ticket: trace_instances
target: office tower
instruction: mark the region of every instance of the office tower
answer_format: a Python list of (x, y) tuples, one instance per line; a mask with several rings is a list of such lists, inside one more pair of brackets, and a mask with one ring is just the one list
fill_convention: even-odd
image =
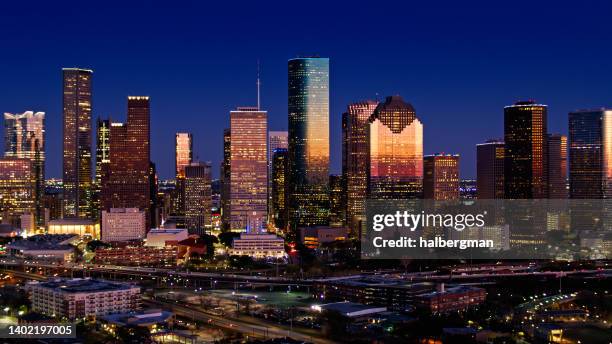
[(289, 161), (288, 195), (289, 199), (289, 221), (295, 235), (298, 226), (327, 225), (329, 217), (329, 196), (328, 192), (329, 166), (329, 58), (308, 57), (292, 59), (288, 63), (288, 116), (289, 122), (288, 129), (289, 141), (288, 145)]
[(36, 184), (35, 164), (32, 160), (25, 158), (5, 157), (0, 159), (0, 214), (3, 223), (10, 223), (17, 227), (20, 216), (26, 214), (33, 214), (35, 210)]
[(4, 113), (5, 127), (5, 157), (22, 158), (30, 159), (33, 163), (34, 173), (36, 178), (35, 199), (35, 222), (38, 227), (44, 226), (44, 204), (43, 200), (45, 185), (45, 112), (38, 112), (27, 111), (20, 114)]
[(133, 240), (143, 240), (146, 236), (146, 225), (145, 212), (136, 208), (112, 208), (107, 211), (102, 211), (101, 216), (101, 240), (107, 242), (121, 242)]
[(211, 165), (207, 163), (194, 162), (184, 168), (185, 182), (185, 215), (186, 227), (197, 232), (197, 234), (205, 234), (205, 228), (210, 228), (211, 224), (211, 209), (212, 205), (211, 180)]
[(230, 178), (230, 230), (256, 232), (263, 231), (267, 213), (267, 112), (256, 108), (240, 107), (236, 110), (230, 112), (230, 133), (231, 137), (230, 150), (230, 163), (231, 167)]
[(567, 177), (567, 137), (559, 134), (549, 134), (547, 137), (547, 165), (548, 197), (552, 199), (563, 199), (568, 198), (568, 193), (566, 185)]
[(184, 216), (185, 214), (185, 182), (184, 171), (185, 167), (192, 163), (193, 155), (193, 148), (192, 135), (189, 133), (176, 133), (175, 138), (175, 168), (176, 188), (174, 194), (175, 199), (173, 203), (175, 204), (174, 214)]
[(577, 199), (600, 199), (612, 197), (612, 151), (612, 109), (600, 109), (596, 110), (582, 110), (569, 113), (569, 182), (570, 186), (569, 193), (570, 198)]
[(368, 168), (369, 143), (368, 139), (369, 119), (378, 105), (378, 101), (366, 100), (368, 101), (359, 102), (348, 105), (347, 110), (342, 116), (342, 122), (343, 134), (342, 139), (343, 145), (342, 172), (345, 184), (346, 202), (346, 223), (349, 227), (354, 235), (360, 232), (359, 228), (365, 223), (365, 203), (368, 185), (368, 176), (365, 172)]
[(287, 230), (288, 221), (287, 204), (287, 195), (286, 193), (287, 187), (286, 183), (288, 174), (288, 152), (286, 148), (278, 148), (274, 150), (272, 157), (272, 171), (270, 179), (272, 183), (271, 201), (272, 215), (272, 220), (276, 228), (285, 231)]
[(270, 131), (268, 134), (268, 200), (268, 217), (271, 223), (274, 223), (273, 218), (274, 214), (274, 210), (272, 206), (272, 182), (273, 154), (276, 149), (288, 149), (288, 131)]
[(224, 231), (230, 229), (230, 210), (231, 168), (231, 129), (224, 129), (223, 144), (223, 160), (221, 164), (221, 171), (220, 175), (221, 183), (221, 214), (222, 228)]
[(101, 173), (104, 177), (102, 199), (102, 209), (107, 210), (114, 208), (137, 208), (146, 212), (147, 228), (150, 228), (151, 221), (150, 214), (151, 200), (150, 167), (150, 116), (149, 97), (143, 96), (128, 96), (127, 123), (112, 123), (110, 135), (110, 162), (105, 172)]
[(505, 144), (504, 167), (504, 194), (506, 199), (536, 199), (547, 198), (548, 194), (547, 169), (547, 106), (530, 101), (520, 101), (504, 108), (504, 140)]
[(503, 140), (489, 140), (484, 143), (477, 144), (477, 186), (476, 190), (478, 199), (504, 199), (504, 144)]
[(337, 227), (340, 227), (344, 225), (346, 217), (346, 208), (345, 187), (345, 183), (343, 179), (342, 175), (329, 175), (330, 208), (329, 221), (330, 225)]
[(111, 121), (110, 119), (104, 120), (98, 117), (96, 129), (96, 146), (95, 171), (94, 190), (92, 196), (92, 205), (93, 209), (92, 211), (94, 219), (98, 219), (100, 216), (101, 196), (102, 188), (102, 174), (105, 169), (103, 166), (110, 163), (110, 127)]
[(91, 218), (91, 195), (92, 191), (91, 154), (92, 137), (91, 128), (92, 98), (92, 70), (73, 68), (63, 68), (63, 177), (64, 199), (64, 217)]
[(154, 162), (149, 162), (149, 191), (150, 199), (149, 203), (150, 215), (150, 224), (151, 228), (158, 228), (161, 224), (161, 212), (160, 208), (161, 204), (158, 197), (158, 178), (156, 170), (156, 166)]
[(425, 199), (444, 200), (454, 200), (459, 198), (459, 155), (443, 154), (436, 154), (434, 155), (428, 155), (424, 157), (424, 179), (423, 186)]
[(423, 169), (423, 125), (417, 117), (413, 106), (405, 101), (399, 96), (390, 96), (383, 102), (379, 104), (370, 118), (368, 131), (369, 151), (369, 182), (368, 197), (376, 199), (403, 199), (418, 198), (422, 197)]

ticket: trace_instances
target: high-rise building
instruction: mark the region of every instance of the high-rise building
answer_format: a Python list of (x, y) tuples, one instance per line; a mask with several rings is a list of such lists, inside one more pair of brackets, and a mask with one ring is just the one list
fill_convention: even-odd
[(504, 165), (504, 193), (506, 199), (539, 199), (548, 197), (547, 166), (547, 106), (530, 101), (520, 101), (504, 108), (504, 140), (505, 144)]
[(405, 101), (399, 96), (390, 96), (383, 102), (379, 104), (369, 120), (368, 136), (369, 146), (369, 186), (368, 193), (370, 198), (383, 199), (403, 199), (418, 198), (422, 197), (423, 179), (423, 125), (417, 117), (413, 106)]
[(185, 184), (185, 215), (186, 227), (190, 230), (197, 231), (197, 234), (204, 234), (206, 228), (211, 227), (211, 212), (212, 204), (211, 181), (211, 165), (207, 163), (194, 162), (184, 168)]
[(354, 235), (360, 232), (359, 228), (365, 223), (365, 203), (368, 186), (368, 174), (363, 172), (368, 170), (369, 141), (368, 140), (369, 119), (378, 105), (378, 101), (366, 100), (368, 101), (359, 102), (348, 105), (347, 112), (342, 115), (342, 127), (343, 131), (342, 140), (343, 144), (342, 151), (343, 155), (342, 164), (342, 173), (345, 184), (346, 210), (346, 223), (349, 227)]
[(288, 149), (288, 131), (270, 131), (268, 134), (268, 198), (268, 216), (269, 222), (274, 223), (273, 217), (274, 213), (272, 198), (272, 184), (273, 154), (276, 149)]
[(114, 208), (137, 208), (146, 212), (147, 228), (150, 228), (151, 186), (150, 180), (151, 176), (150, 153), (150, 116), (149, 97), (143, 96), (128, 96), (127, 123), (112, 123), (110, 135), (110, 162), (106, 171), (102, 174), (105, 178), (103, 182), (102, 209), (107, 210)]
[(264, 230), (267, 214), (267, 112), (256, 108), (240, 107), (236, 110), (230, 112), (230, 128), (231, 132), (230, 155), (231, 172), (230, 177), (230, 230), (257, 232)]
[(101, 240), (107, 242), (119, 242), (135, 240), (143, 240), (146, 236), (146, 225), (145, 212), (136, 208), (111, 208), (110, 210), (101, 212)]
[(4, 157), (0, 159), (0, 214), (4, 223), (9, 223), (17, 226), (20, 216), (24, 214), (33, 214), (35, 210), (36, 182), (36, 177), (33, 160), (25, 158)]
[(345, 184), (344, 180), (342, 175), (330, 175), (329, 179), (330, 207), (330, 215), (329, 224), (335, 227), (340, 227), (344, 225), (346, 217), (346, 211)]
[(272, 170), (270, 179), (272, 183), (272, 195), (271, 200), (272, 216), (271, 218), (276, 228), (283, 230), (287, 229), (288, 222), (287, 203), (287, 196), (286, 191), (287, 187), (286, 183), (288, 172), (288, 152), (286, 148), (278, 148), (274, 150), (272, 157)]
[(191, 164), (193, 157), (193, 150), (192, 133), (176, 133), (175, 138), (175, 174), (177, 178), (184, 177), (184, 173), (185, 167)]
[(489, 140), (484, 143), (477, 144), (477, 185), (476, 190), (478, 199), (504, 199), (504, 144), (503, 140)]
[(567, 181), (567, 136), (556, 134), (549, 134), (547, 137), (547, 164), (548, 198), (555, 199), (564, 199), (568, 198)]
[(230, 230), (230, 204), (231, 174), (231, 130), (227, 128), (224, 129), (223, 144), (223, 160), (221, 164), (220, 178), (221, 184), (221, 214), (222, 230)]
[(110, 163), (110, 128), (111, 120), (109, 119), (104, 120), (98, 117), (96, 129), (96, 146), (95, 169), (94, 191), (93, 192), (92, 199), (93, 215), (94, 219), (99, 219), (100, 215), (102, 184), (102, 172), (108, 170), (103, 167)]
[(428, 155), (424, 157), (424, 179), (423, 186), (425, 199), (444, 200), (452, 200), (459, 199), (459, 155), (445, 154), (435, 154), (433, 155)]
[(45, 112), (37, 112), (27, 111), (20, 114), (4, 113), (5, 127), (5, 157), (24, 158), (29, 159), (33, 162), (34, 173), (36, 178), (35, 199), (35, 209), (34, 216), (37, 227), (44, 226), (44, 204), (43, 200), (45, 185)]
[(582, 110), (569, 113), (569, 189), (569, 197), (575, 199), (599, 199), (612, 197), (612, 148), (612, 109), (599, 109), (595, 110)]
[(289, 160), (288, 197), (289, 220), (294, 234), (297, 234), (297, 228), (302, 226), (327, 225), (329, 218), (329, 196), (328, 192), (329, 162), (329, 58), (308, 57), (288, 60), (288, 131), (289, 139), (288, 146)]
[(63, 68), (63, 177), (64, 199), (64, 217), (91, 218), (92, 175), (91, 171), (92, 137), (91, 119), (92, 107), (92, 70), (73, 68)]

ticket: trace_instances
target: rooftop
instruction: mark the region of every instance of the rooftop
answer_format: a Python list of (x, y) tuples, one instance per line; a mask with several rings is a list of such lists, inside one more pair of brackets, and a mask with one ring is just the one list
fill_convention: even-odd
[(58, 292), (66, 293), (99, 292), (122, 290), (126, 290), (136, 288), (140, 288), (129, 284), (113, 282), (102, 280), (86, 278), (78, 278), (70, 279), (58, 278), (60, 279), (55, 279), (45, 282), (33, 282), (28, 285), (44, 288), (52, 289)]
[(332, 303), (320, 305), (315, 305), (311, 307), (313, 310), (321, 312), (324, 311), (335, 311), (340, 313), (348, 317), (355, 317), (379, 313), (387, 311), (387, 307), (371, 306), (357, 303), (349, 302), (339, 302), (335, 303)]

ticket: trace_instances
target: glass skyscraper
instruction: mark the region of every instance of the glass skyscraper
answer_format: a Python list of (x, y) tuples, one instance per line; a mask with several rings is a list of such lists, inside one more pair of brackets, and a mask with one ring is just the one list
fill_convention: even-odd
[(504, 155), (505, 147), (503, 140), (497, 140), (493, 139), (476, 145), (477, 151), (477, 199), (504, 199)]
[(329, 166), (329, 59), (317, 57), (294, 58), (288, 61), (288, 133), (289, 137), (288, 152), (289, 170), (290, 174), (288, 179), (289, 213), (290, 226), (294, 230), (301, 226), (326, 225), (329, 219), (329, 196), (328, 192)]

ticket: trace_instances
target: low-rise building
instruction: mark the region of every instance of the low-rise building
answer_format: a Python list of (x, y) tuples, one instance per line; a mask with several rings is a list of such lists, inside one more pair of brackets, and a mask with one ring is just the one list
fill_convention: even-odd
[(423, 309), (432, 313), (444, 313), (463, 310), (482, 304), (486, 298), (486, 293), (485, 289), (471, 286), (458, 286), (449, 288), (445, 288), (444, 284), (441, 284), (438, 288), (438, 290), (420, 295), (415, 298), (417, 308)]
[(373, 317), (378, 315), (387, 311), (387, 307), (375, 306), (370, 306), (362, 304), (350, 302), (336, 302), (338, 303), (333, 303), (311, 306), (311, 309), (316, 312), (332, 311), (340, 314), (350, 319), (354, 322), (366, 322)]
[(59, 234), (57, 235), (49, 234), (31, 236), (26, 239), (13, 241), (7, 245), (7, 252), (11, 255), (22, 258), (31, 258), (44, 260), (63, 261), (72, 261), (74, 254), (74, 247), (72, 243), (79, 239), (78, 235), (70, 234)]
[(109, 314), (130, 312), (138, 309), (140, 300), (140, 287), (124, 283), (113, 282), (102, 280), (76, 278), (78, 279), (56, 279), (44, 282), (31, 282), (26, 285), (26, 289), (29, 293), (33, 311), (46, 315), (58, 318), (66, 318), (71, 320), (89, 317), (105, 316)]
[(151, 246), (162, 247), (166, 246), (166, 242), (179, 242), (188, 238), (189, 237), (188, 230), (183, 228), (169, 229), (151, 229), (147, 234), (146, 239), (145, 246)]
[(108, 211), (102, 211), (101, 222), (101, 240), (107, 242), (118, 242), (134, 240), (141, 240), (145, 238), (146, 234), (146, 227), (145, 212), (140, 210), (137, 208), (112, 208)]
[(318, 248), (320, 245), (337, 241), (343, 241), (347, 239), (349, 234), (349, 228), (344, 227), (315, 226), (317, 227), (304, 227), (300, 228), (300, 241), (307, 247), (313, 249)]
[(88, 236), (94, 239), (100, 239), (100, 226), (91, 220), (87, 219), (70, 218), (66, 218), (62, 219), (53, 220), (49, 221), (48, 228), (48, 234), (75, 234), (81, 236), (81, 237)]
[(233, 240), (232, 248), (228, 251), (232, 255), (246, 255), (257, 259), (272, 258), (284, 258), (286, 255), (284, 244), (284, 239), (281, 238), (273, 234), (261, 234), (241, 233), (240, 237)]
[(95, 251), (94, 261), (98, 264), (137, 266), (176, 266), (178, 251), (178, 247), (174, 246), (166, 246), (162, 247), (154, 246), (131, 245), (127, 245), (104, 248), (100, 248)]

